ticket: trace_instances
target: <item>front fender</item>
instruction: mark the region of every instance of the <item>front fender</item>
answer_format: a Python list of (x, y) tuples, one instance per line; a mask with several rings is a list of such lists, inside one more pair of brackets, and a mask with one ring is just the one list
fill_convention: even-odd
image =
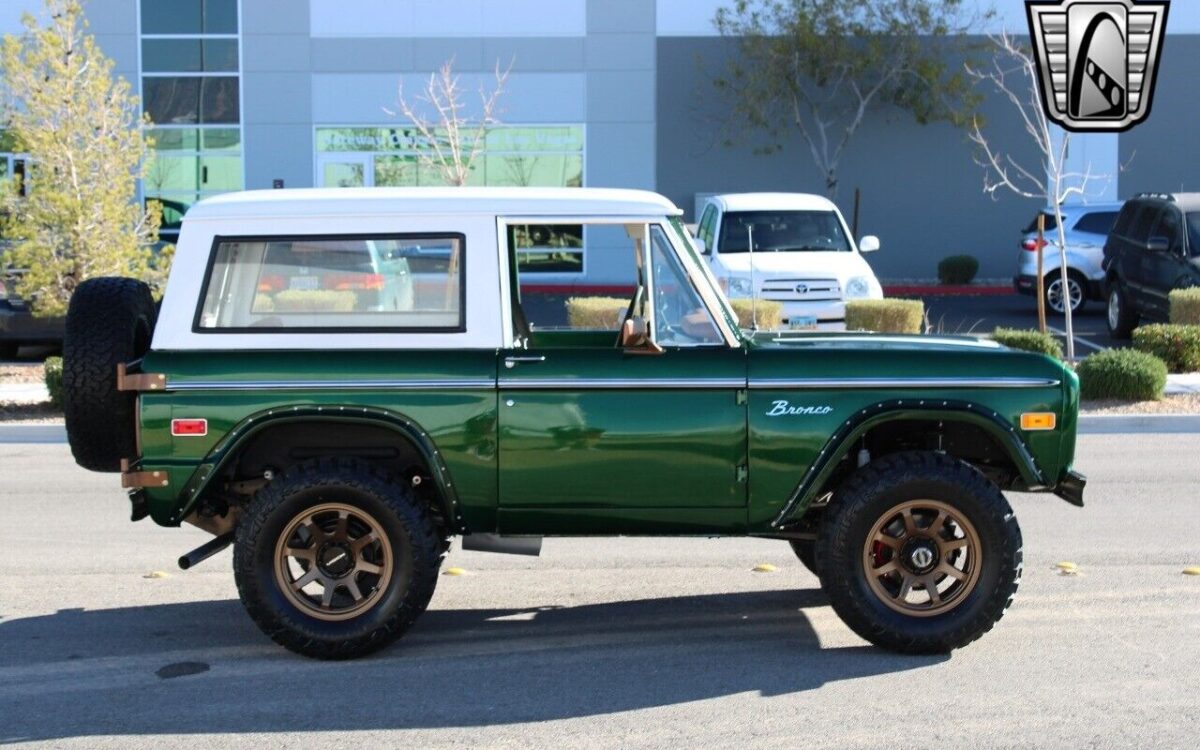
[(873, 428), (885, 422), (899, 420), (930, 420), (967, 423), (980, 427), (1003, 447), (1020, 473), (1025, 490), (1041, 490), (1052, 486), (1016, 430), (1003, 416), (993, 410), (971, 402), (905, 399), (880, 402), (862, 409), (843, 422), (826, 443), (782, 509), (770, 525), (775, 528), (782, 528), (801, 519), (837, 466), (851, 451), (857, 440)]
[(423, 458), (439, 491), (444, 516), (455, 531), (464, 531), (464, 524), (460, 503), (447, 466), (430, 435), (415, 421), (403, 414), (388, 410), (358, 406), (319, 406), (307, 405), (264, 410), (251, 415), (233, 427), (212, 449), (192, 475), (179, 495), (186, 500), (177, 506), (169, 523), (178, 523), (192, 512), (200, 498), (204, 495), (214, 477), (220, 476), (223, 469), (236, 458), (250, 439), (265, 429), (283, 424), (301, 422), (324, 422), (374, 425), (392, 430), (410, 442)]

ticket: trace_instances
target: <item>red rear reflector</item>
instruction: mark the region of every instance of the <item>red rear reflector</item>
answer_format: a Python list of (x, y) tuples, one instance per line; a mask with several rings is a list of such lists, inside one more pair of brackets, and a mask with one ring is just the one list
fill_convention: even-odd
[(173, 419), (171, 425), (171, 434), (174, 436), (204, 436), (208, 434), (207, 419)]
[[(1039, 247), (1037, 239), (1027, 239), (1022, 244), (1022, 248), (1027, 251), (1036, 252)], [(1046, 247), (1049, 243), (1043, 239), (1041, 243), (1041, 247)]]

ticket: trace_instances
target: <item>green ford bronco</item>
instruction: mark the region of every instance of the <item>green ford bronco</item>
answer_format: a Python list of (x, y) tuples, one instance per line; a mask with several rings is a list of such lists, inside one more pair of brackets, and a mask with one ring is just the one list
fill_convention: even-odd
[[(355, 657), (382, 648), (409, 628), (431, 600), (441, 562), (455, 535), (465, 549), (537, 554), (543, 536), (752, 536), (787, 541), (819, 579), (837, 613), (863, 639), (909, 653), (945, 652), (973, 641), (996, 624), (1015, 595), (1022, 569), (1022, 534), (1002, 491), (1049, 492), (1081, 506), (1085, 478), (1072, 471), (1078, 412), (1078, 379), (1057, 361), (970, 338), (768, 331), (743, 328), (684, 230), (677, 207), (653, 193), (587, 189), (346, 189), (248, 192), (201, 201), (185, 219), (166, 293), (159, 308), (142, 282), (118, 278), (87, 280), (74, 294), (66, 324), (64, 385), (67, 428), (74, 457), (87, 470), (120, 472), (136, 520), (148, 516), (161, 525), (195, 524), (215, 537), (179, 560), (185, 569), (231, 544), (238, 591), (251, 617), (275, 642), (319, 659)], [(629, 278), (620, 299), (562, 300), (583, 265)]]

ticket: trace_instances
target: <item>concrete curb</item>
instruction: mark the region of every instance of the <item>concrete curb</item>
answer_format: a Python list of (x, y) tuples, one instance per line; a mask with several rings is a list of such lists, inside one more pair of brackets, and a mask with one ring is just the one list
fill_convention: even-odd
[(1099, 434), (1122, 434), (1155, 433), (1161, 434), (1200, 433), (1200, 415), (1184, 414), (1172, 415), (1133, 414), (1129, 415), (1080, 415), (1079, 433), (1084, 435)]

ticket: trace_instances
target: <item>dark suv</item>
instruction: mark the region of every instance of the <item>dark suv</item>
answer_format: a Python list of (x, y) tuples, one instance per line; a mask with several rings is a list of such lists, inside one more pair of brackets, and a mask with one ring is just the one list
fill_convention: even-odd
[(1142, 193), (1127, 201), (1121, 211), (1105, 245), (1103, 262), (1108, 290), (1108, 326), (1113, 338), (1128, 338), (1141, 319), (1167, 321), (1169, 317), (1168, 295), (1172, 290), (1200, 285), (1200, 193), (1158, 194)]

